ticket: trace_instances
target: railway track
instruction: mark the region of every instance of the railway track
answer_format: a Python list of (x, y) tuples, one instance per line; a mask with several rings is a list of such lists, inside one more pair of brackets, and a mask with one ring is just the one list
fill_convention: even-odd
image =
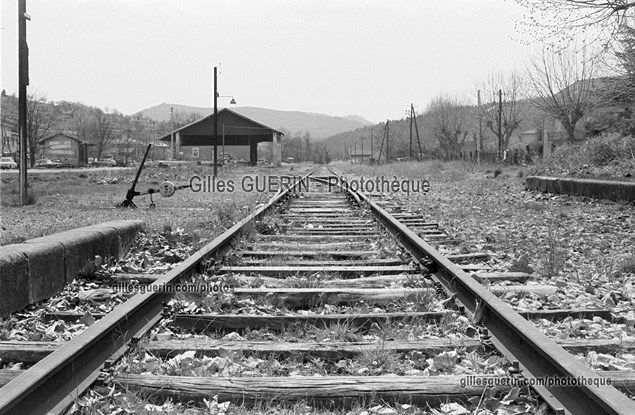
[[(332, 408), (349, 407), (362, 401), (437, 406), (449, 401), (479, 401), (486, 393), (504, 396), (515, 390), (508, 380), (525, 380), (534, 386), (516, 390), (538, 395), (558, 414), (635, 414), (635, 403), (565, 350), (589, 350), (598, 342), (554, 342), (525, 318), (610, 317), (608, 310), (551, 310), (519, 314), (496, 296), (509, 292), (540, 289), (527, 285), (498, 286), (498, 281), (526, 281), (522, 273), (489, 272), (477, 262), (486, 254), (441, 254), (431, 245), (451, 251), (454, 241), (435, 224), (374, 197), (346, 189), (334, 189), (334, 172), (321, 171), (297, 179), (292, 187), (278, 193), (265, 205), (163, 276), (134, 276), (135, 283), (159, 288), (187, 283), (203, 285), (216, 296), (177, 294), (147, 289), (104, 316), (64, 346), (28, 344), (44, 358), (0, 389), (0, 414), (62, 413), (93, 383), (181, 401), (201, 401), (215, 395), (221, 400), (250, 405), (265, 402), (299, 402)], [(457, 349), (476, 353), (473, 359), (500, 362), (459, 376), (452, 371)], [(177, 340), (146, 336), (157, 324), (187, 336)], [(583, 379), (586, 385), (540, 386), (543, 379)], [(627, 390), (635, 380), (612, 372), (613, 384)], [(321, 370), (301, 366), (308, 362), (320, 365)], [(79, 316), (60, 314), (54, 317), (72, 320)], [(467, 273), (480, 269), (478, 280)], [(475, 376), (490, 383), (477, 384)]]

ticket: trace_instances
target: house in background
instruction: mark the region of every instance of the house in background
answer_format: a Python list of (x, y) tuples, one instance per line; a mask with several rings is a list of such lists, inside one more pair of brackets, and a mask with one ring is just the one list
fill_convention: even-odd
[(38, 148), (39, 158), (46, 158), (58, 161), (64, 166), (82, 167), (88, 165), (88, 146), (91, 144), (64, 133), (58, 133), (41, 141)]
[(18, 154), (19, 144), (19, 137), (17, 132), (11, 126), (2, 124), (1, 129), (1, 133), (2, 135), (0, 143), (0, 151), (2, 156), (9, 156), (13, 157)]

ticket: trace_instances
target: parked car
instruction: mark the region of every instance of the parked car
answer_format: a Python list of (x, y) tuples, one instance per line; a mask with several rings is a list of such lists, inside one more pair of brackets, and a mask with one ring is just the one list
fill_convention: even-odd
[(115, 167), (117, 164), (115, 160), (113, 159), (107, 158), (109, 159), (105, 159), (99, 160), (94, 162), (93, 165), (97, 167)]
[(59, 162), (50, 160), (51, 159), (40, 159), (42, 160), (37, 160), (35, 163), (35, 168), (60, 168), (61, 164)]
[(17, 169), (18, 167), (17, 163), (15, 162), (13, 158), (9, 157), (1, 157), (0, 160), (0, 169)]

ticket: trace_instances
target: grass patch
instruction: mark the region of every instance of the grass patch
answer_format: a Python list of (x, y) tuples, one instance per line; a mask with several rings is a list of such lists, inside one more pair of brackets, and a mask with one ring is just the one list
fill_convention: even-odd
[[(20, 190), (19, 183), (15, 182), (11, 182), (10, 186), (0, 186), (0, 200), (3, 206), (20, 207)], [(29, 188), (27, 191), (27, 201), (26, 205), (35, 205), (37, 202), (37, 198), (34, 190)]]
[(547, 229), (546, 246), (546, 250), (539, 273), (546, 277), (554, 277), (560, 274), (567, 260), (567, 251), (564, 246), (562, 237), (556, 226), (550, 224)]
[(342, 322), (320, 328), (310, 326), (309, 330), (317, 339), (321, 339), (324, 341), (357, 342), (362, 341), (362, 335), (359, 327), (349, 322)]
[[(181, 228), (190, 235), (197, 246), (203, 245), (255, 210), (256, 205), (269, 199), (270, 193), (244, 192), (238, 184), (234, 193), (196, 193), (188, 189), (179, 190), (171, 198), (164, 198), (157, 194), (151, 196), (157, 208), (149, 209), (150, 195), (135, 197), (134, 201), (139, 209), (118, 209), (114, 207), (122, 202), (136, 175), (136, 169), (127, 170), (35, 173), (29, 177), (29, 189), (35, 204), (24, 206), (16, 206), (18, 175), (2, 175), (0, 190), (2, 213), (0, 225), (0, 245), (20, 243), (25, 240), (71, 229), (113, 220), (140, 219), (145, 221), (148, 231), (162, 232), (167, 226), (173, 229)], [(168, 180), (176, 184), (187, 184), (193, 174), (212, 174), (211, 168), (198, 167), (164, 169), (156, 167), (144, 168), (135, 190), (142, 191), (158, 187), (158, 183)], [(256, 166), (221, 172), (218, 177), (239, 184), (245, 175), (270, 175), (271, 171)]]

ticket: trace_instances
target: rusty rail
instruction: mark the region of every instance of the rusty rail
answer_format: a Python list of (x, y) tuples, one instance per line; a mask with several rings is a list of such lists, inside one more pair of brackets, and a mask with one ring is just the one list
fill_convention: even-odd
[(3, 387), (0, 394), (0, 414), (32, 415), (62, 412), (67, 407), (87, 388), (98, 378), (104, 365), (125, 353), (129, 342), (140, 337), (162, 318), (163, 302), (172, 294), (159, 291), (159, 287), (177, 282), (183, 277), (196, 270), (197, 265), (221, 250), (249, 223), (265, 214), (283, 200), (313, 172), (309, 172), (292, 186), (281, 191), (272, 197), (268, 203), (226, 231), (169, 272), (154, 282), (157, 290), (150, 290), (144, 294), (138, 294), (98, 321), (79, 335), (39, 362)]
[(432, 264), (435, 276), (448, 290), (458, 295), (458, 300), (472, 313), (482, 313), (481, 321), (491, 334), (494, 345), (512, 362), (517, 361), (525, 379), (545, 379), (549, 378), (570, 379), (583, 379), (587, 382), (596, 380), (600, 386), (584, 385), (577, 387), (549, 387), (539, 386), (533, 387), (558, 414), (590, 415), (603, 414), (615, 414), (626, 415), (635, 414), (635, 403), (614, 387), (605, 385), (601, 377), (557, 344), (473, 278), (449, 260), (364, 194), (347, 188), (352, 197), (359, 198), (366, 204), (385, 227), (419, 262)]

